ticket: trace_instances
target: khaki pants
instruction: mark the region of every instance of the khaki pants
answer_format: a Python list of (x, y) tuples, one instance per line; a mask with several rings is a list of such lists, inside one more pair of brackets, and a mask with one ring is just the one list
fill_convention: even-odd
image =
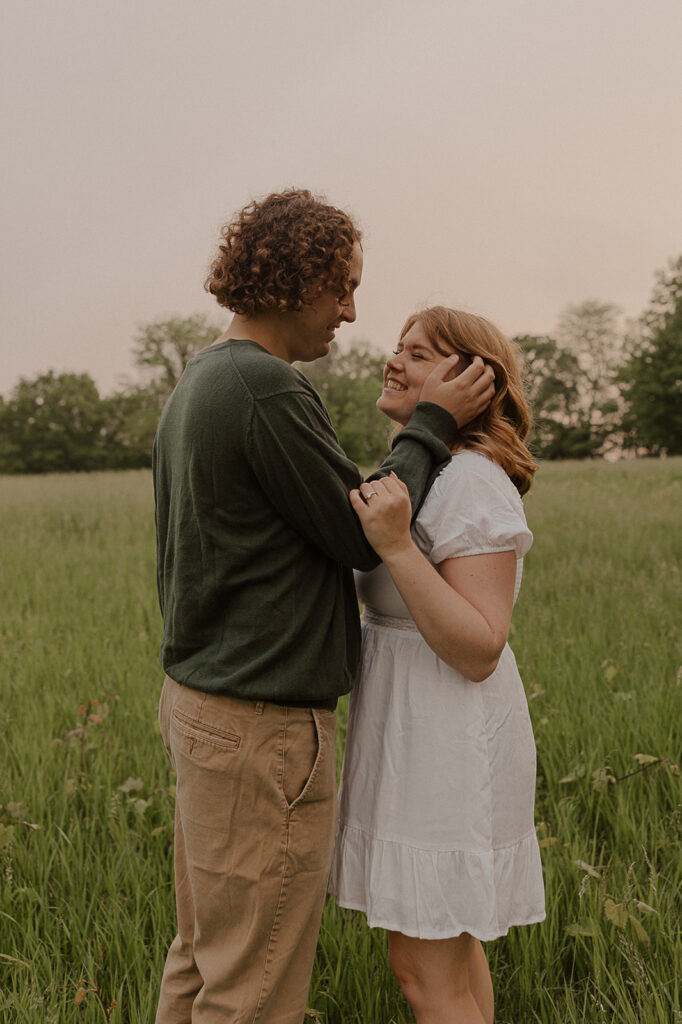
[(335, 715), (331, 711), (291, 708), (193, 691), (166, 677), (159, 707), (160, 730), (177, 776), (175, 827), (175, 879), (178, 931), (167, 956), (156, 1019), (159, 1024), (302, 1024), (328, 878), (336, 811), (334, 752)]

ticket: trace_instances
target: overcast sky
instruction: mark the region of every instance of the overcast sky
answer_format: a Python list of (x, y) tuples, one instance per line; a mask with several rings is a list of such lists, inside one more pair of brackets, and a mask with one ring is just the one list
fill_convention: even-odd
[(342, 328), (339, 339), (363, 338), (388, 351), (405, 317), (419, 304), (443, 302), (487, 315), (509, 334), (552, 332), (561, 308), (591, 297), (613, 302), (634, 317), (648, 304), (655, 270), (682, 252), (681, 1), (671, 0), (362, 0), (4, 0), (3, 30), (2, 295), (0, 394), (43, 370), (89, 372), (104, 393), (135, 373), (129, 351), (138, 325), (160, 317), (208, 312), (222, 330), (228, 317), (202, 289), (222, 222), (253, 197), (294, 184), (317, 191), (354, 213), (364, 232), (365, 268), (356, 324)]

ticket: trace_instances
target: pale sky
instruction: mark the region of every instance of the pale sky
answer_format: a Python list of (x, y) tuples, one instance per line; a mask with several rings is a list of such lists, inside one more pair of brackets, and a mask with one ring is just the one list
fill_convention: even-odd
[(148, 0), (4, 0), (1, 38), (3, 110), (1, 327), (0, 394), (43, 370), (89, 372), (105, 394), (134, 372), (130, 349), (137, 326), (161, 317), (205, 312), (223, 329), (229, 317), (202, 288), (222, 223), (251, 198), (292, 185), (310, 188), (353, 213), (364, 231), (365, 268), (356, 323), (339, 331), (340, 341), (362, 338), (388, 352), (403, 321), (417, 305), (442, 302), (486, 315), (508, 334), (552, 332), (561, 308), (591, 298), (618, 303), (629, 317), (638, 315), (650, 300), (654, 271), (682, 252), (682, 60), (682, 3), (678, 0)]

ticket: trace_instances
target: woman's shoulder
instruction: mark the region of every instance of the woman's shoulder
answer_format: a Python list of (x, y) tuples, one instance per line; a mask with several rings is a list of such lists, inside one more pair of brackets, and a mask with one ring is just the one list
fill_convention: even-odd
[(432, 491), (434, 496), (450, 494), (456, 491), (471, 490), (497, 492), (503, 494), (515, 503), (521, 504), (521, 499), (517, 489), (502, 467), (484, 454), (470, 449), (463, 449), (454, 453), (451, 462), (444, 468), (436, 479)]
[(414, 528), (416, 541), (436, 564), (450, 557), (515, 549), (520, 559), (526, 553), (532, 543), (532, 535), (527, 525), (522, 502), (518, 491), (501, 466), (481, 453), (470, 450), (463, 450), (454, 454), (452, 459), (435, 480), (418, 515)]

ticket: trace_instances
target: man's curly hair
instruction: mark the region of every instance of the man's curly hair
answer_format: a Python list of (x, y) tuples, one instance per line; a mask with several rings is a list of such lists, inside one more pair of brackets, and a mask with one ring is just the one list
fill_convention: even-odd
[(214, 295), (221, 306), (248, 317), (267, 311), (298, 311), (313, 302), (322, 290), (331, 289), (342, 295), (348, 290), (353, 244), (360, 241), (361, 233), (348, 214), (327, 204), (323, 198), (305, 190), (290, 189), (249, 203), (221, 231), (222, 243), (205, 282), (205, 289)]

